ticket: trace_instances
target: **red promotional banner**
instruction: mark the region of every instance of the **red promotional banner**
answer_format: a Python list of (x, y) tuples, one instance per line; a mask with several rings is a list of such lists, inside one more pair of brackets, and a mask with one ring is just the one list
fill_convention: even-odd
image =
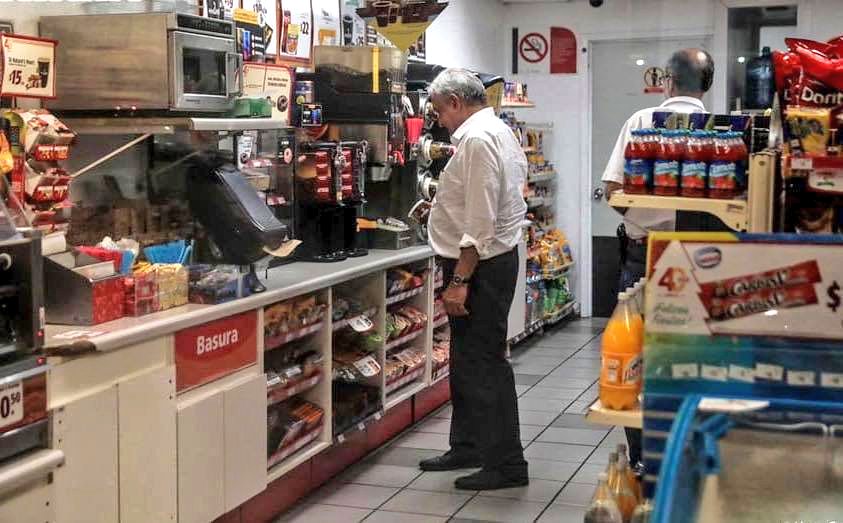
[(257, 313), (252, 311), (180, 331), (175, 336), (176, 390), (180, 391), (209, 382), (257, 362)]
[(576, 38), (573, 32), (566, 28), (550, 27), (550, 74), (575, 74), (577, 71), (577, 45)]

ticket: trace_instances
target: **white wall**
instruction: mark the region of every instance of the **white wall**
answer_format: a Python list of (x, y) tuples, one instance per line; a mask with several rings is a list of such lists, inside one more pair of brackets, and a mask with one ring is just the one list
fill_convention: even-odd
[(464, 67), (480, 72), (494, 74), (505, 74), (505, 65), (500, 58), (506, 53), (505, 41), (501, 37), (505, 7), (497, 0), (449, 0), (449, 5), (427, 30), (427, 62), (448, 67)]

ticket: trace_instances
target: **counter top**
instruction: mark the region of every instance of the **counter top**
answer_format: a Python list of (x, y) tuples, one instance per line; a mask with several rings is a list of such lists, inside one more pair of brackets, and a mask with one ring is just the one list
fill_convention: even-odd
[(268, 278), (260, 280), (268, 289), (262, 293), (216, 305), (191, 304), (140, 317), (125, 317), (114, 321), (91, 326), (47, 325), (45, 347), (48, 354), (69, 355), (95, 351), (109, 351), (167, 335), (180, 330), (262, 307), (266, 305), (342, 283), (376, 271), (424, 259), (433, 256), (432, 250), (425, 245), (398, 250), (371, 250), (367, 256), (336, 263), (314, 263), (298, 262), (270, 269)]

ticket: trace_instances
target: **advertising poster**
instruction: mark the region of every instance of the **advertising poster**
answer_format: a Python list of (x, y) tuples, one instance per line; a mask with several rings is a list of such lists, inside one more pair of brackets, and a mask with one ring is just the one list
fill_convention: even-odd
[(38, 38), (15, 35), (1, 34), (0, 39), (0, 50), (2, 54), (2, 80), (0, 80), (0, 95), (39, 98), (54, 98), (56, 77), (55, 51), (56, 41)]
[(263, 35), (263, 42), (267, 59), (273, 58), (277, 55), (278, 49), (277, 29), (278, 23), (278, 12), (276, 0), (246, 0), (244, 4), (258, 16), (258, 24), (261, 28)]
[(293, 81), (293, 71), (289, 67), (267, 64), (244, 64), (244, 95), (249, 96), (263, 96), (268, 97), (272, 105), (272, 118), (289, 124)]
[(309, 63), (312, 55), (313, 35), (313, 20), (311, 4), (311, 0), (281, 0), (280, 27), (279, 42), (280, 46), (279, 56), (282, 60), (303, 63)]
[(259, 18), (256, 12), (246, 9), (240, 9), (238, 8), (234, 10), (234, 19), (237, 36), (237, 46), (243, 57), (243, 61), (263, 61), (265, 57), (265, 50), (263, 34), (263, 30), (259, 23)]
[(361, 46), (368, 45), (366, 37), (367, 31), (367, 26), (364, 20), (356, 14), (356, 9), (361, 6), (364, 0), (342, 0), (341, 12), (342, 20), (341, 24), (342, 32), (342, 45), (347, 46)]
[(205, 0), (204, 16), (211, 18), (225, 20), (233, 20), (235, 5), (234, 0)]
[(338, 0), (312, 0), (312, 4), (314, 21), (316, 38), (313, 45), (341, 45), (341, 12), (340, 5)]

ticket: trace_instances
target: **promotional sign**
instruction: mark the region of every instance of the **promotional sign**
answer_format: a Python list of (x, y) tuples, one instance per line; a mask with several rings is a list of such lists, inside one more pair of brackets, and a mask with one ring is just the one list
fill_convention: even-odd
[(447, 2), (442, 3), (422, 1), (411, 1), (384, 0), (369, 3), (366, 7), (357, 9), (357, 14), (365, 20), (367, 24), (388, 40), (395, 46), (403, 51), (407, 51), (418, 42), (419, 38), (430, 25), (447, 6)]
[(278, 49), (277, 29), (278, 19), (278, 15), (277, 4), (275, 0), (247, 0), (243, 4), (258, 15), (258, 26), (260, 26), (263, 36), (263, 42), (267, 59), (273, 58), (277, 55)]
[(314, 41), (314, 45), (341, 45), (341, 38), (342, 34), (340, 5), (338, 0), (312, 0), (313, 17), (316, 37)]
[(538, 29), (514, 29), (512, 37), (513, 53), (513, 73), (575, 74), (577, 70), (577, 63), (578, 51), (576, 38), (573, 32), (566, 28), (553, 27)]
[(244, 96), (263, 96), (269, 99), (272, 105), (272, 118), (289, 124), (293, 82), (293, 70), (288, 67), (268, 64), (244, 64)]
[(51, 40), (17, 35), (1, 34), (0, 39), (0, 50), (2, 54), (2, 79), (0, 83), (0, 96), (13, 96), (37, 98), (55, 98), (56, 69), (55, 64), (55, 52), (56, 40)]
[(234, 0), (205, 0), (205, 5), (204, 14), (206, 17), (223, 20), (233, 20), (233, 14), (235, 7)]
[(371, 45), (367, 40), (367, 30), (376, 35), (373, 29), (369, 28), (364, 20), (356, 13), (356, 9), (363, 3), (363, 0), (342, 0), (341, 12), (342, 46), (358, 46)]
[(257, 314), (255, 310), (238, 315), (233, 316), (177, 332), (175, 338), (176, 390), (180, 391), (209, 382), (257, 362)]
[(234, 19), (237, 36), (237, 46), (245, 61), (261, 61), (264, 59), (266, 50), (264, 43), (264, 38), (263, 29), (259, 23), (259, 16), (256, 12), (246, 9), (235, 8), (234, 13)]
[(313, 33), (313, 20), (311, 4), (311, 0), (281, 0), (281, 14), (279, 42), (279, 56), (282, 60), (303, 63), (309, 63), (312, 55)]

